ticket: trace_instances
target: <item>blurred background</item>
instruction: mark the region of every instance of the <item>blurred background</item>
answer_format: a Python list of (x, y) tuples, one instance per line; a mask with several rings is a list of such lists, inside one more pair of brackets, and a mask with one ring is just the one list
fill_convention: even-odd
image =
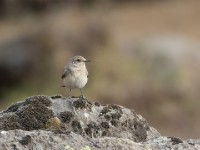
[[(12, 103), (22, 100), (31, 95), (53, 95), (60, 94), (67, 96), (69, 90), (61, 87), (61, 75), (65, 64), (70, 57), (76, 55), (81, 55), (93, 62), (86, 64), (90, 74), (88, 84), (83, 90), (86, 97), (92, 101), (98, 101), (104, 104), (111, 103), (119, 104), (136, 110), (139, 114), (143, 115), (152, 126), (159, 130), (162, 135), (171, 135), (178, 136), (184, 139), (189, 138), (200, 138), (200, 132), (199, 128), (200, 124), (199, 116), (200, 112), (200, 79), (199, 75), (200, 71), (200, 1), (194, 0), (85, 0), (0, 0), (0, 110), (4, 109)], [(79, 90), (73, 90), (72, 95), (80, 95)]]

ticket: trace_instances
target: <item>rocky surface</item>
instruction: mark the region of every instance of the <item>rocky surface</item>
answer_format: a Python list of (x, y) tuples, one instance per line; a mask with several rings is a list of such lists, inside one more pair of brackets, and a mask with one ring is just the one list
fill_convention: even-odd
[(97, 149), (133, 149), (131, 150), (150, 149), (200, 149), (200, 140), (185, 140), (175, 137), (162, 137), (157, 130), (148, 125), (147, 121), (140, 115), (136, 114), (136, 112), (118, 105), (111, 104), (107, 105), (102, 105), (96, 102), (90, 102), (89, 100), (81, 98), (67, 98), (58, 95), (53, 97), (45, 96), (32, 96), (23, 101), (13, 104), (5, 110), (0, 113), (0, 149), (11, 150), (31, 149), (35, 150), (46, 149), (67, 150), (80, 149), (84, 150)]

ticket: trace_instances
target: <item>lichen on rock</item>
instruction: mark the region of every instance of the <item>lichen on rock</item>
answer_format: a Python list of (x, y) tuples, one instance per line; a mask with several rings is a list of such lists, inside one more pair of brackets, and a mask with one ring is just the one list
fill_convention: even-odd
[(52, 149), (79, 149), (130, 149), (134, 150), (147, 149), (160, 149), (167, 148), (175, 149), (180, 147), (192, 149), (193, 148), (200, 148), (200, 140), (187, 140), (185, 141), (179, 138), (171, 136), (172, 137), (162, 137), (156, 129), (148, 125), (147, 121), (140, 115), (139, 115), (133, 110), (128, 109), (122, 106), (116, 105), (115, 104), (103, 105), (97, 102), (92, 102), (83, 98), (66, 98), (60, 95), (54, 96), (33, 96), (26, 99), (25, 100), (12, 105), (0, 113), (0, 149), (22, 149), (26, 147), (30, 149), (43, 149), (47, 148)]

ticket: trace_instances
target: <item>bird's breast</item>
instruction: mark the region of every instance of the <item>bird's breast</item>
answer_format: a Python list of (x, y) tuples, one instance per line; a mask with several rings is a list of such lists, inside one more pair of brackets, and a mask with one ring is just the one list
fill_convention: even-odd
[(72, 72), (73, 73), (67, 76), (67, 77), (63, 79), (63, 83), (66, 87), (71, 89), (78, 88), (83, 88), (86, 84), (88, 80), (87, 75), (87, 70), (81, 70), (75, 69), (77, 70), (73, 70)]

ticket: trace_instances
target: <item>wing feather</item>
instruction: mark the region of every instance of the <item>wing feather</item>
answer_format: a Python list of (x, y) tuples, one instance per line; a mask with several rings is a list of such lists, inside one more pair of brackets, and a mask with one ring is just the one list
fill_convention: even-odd
[(61, 77), (63, 79), (68, 76), (71, 72), (69, 68), (64, 68), (64, 69), (63, 73)]

